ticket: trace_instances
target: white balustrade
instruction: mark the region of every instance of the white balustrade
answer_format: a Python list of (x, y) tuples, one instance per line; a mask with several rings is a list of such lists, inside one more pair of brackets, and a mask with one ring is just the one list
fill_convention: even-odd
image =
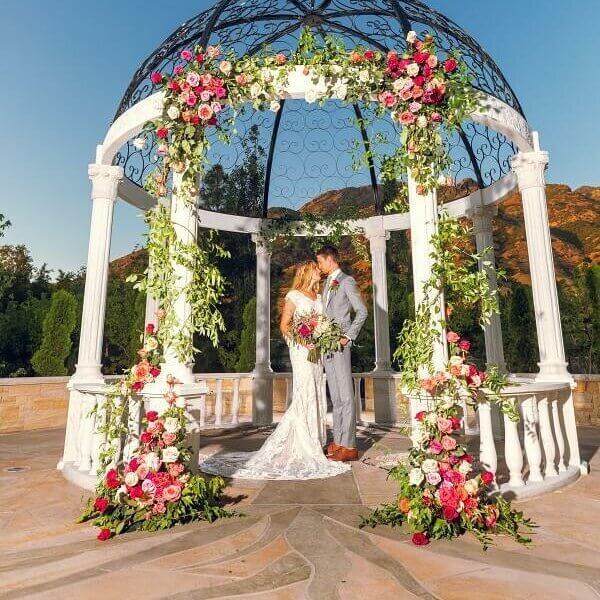
[(362, 408), (361, 385), (362, 379), (363, 379), (361, 375), (355, 375), (353, 379), (354, 379), (354, 399), (356, 407), (356, 419), (357, 423), (362, 423)]

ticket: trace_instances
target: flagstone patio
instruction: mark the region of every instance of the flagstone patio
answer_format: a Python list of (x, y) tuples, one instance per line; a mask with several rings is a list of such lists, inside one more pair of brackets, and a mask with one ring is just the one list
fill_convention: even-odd
[[(435, 542), (426, 547), (413, 546), (405, 532), (383, 527), (372, 530), (358, 530), (358, 516), (370, 507), (394, 496), (394, 486), (385, 480), (385, 472), (372, 463), (385, 452), (404, 452), (409, 443), (398, 431), (362, 430), (361, 437), (362, 461), (354, 464), (352, 472), (329, 480), (298, 482), (234, 481), (227, 490), (230, 506), (245, 515), (209, 524), (197, 523), (158, 533), (133, 533), (105, 542), (97, 542), (92, 527), (73, 523), (85, 498), (82, 490), (66, 482), (54, 468), (63, 448), (64, 430), (57, 429), (1, 435), (0, 445), (0, 598), (112, 599), (116, 598), (177, 599), (231, 598), (276, 599), (405, 599), (409, 598), (567, 600), (600, 599), (600, 452), (600, 429), (579, 429), (583, 458), (591, 461), (592, 473), (566, 489), (519, 503), (539, 524), (533, 547), (527, 550), (501, 537), (496, 547), (484, 553), (476, 541), (467, 537), (453, 542)], [(269, 431), (248, 429), (203, 437), (203, 450), (258, 448)]]

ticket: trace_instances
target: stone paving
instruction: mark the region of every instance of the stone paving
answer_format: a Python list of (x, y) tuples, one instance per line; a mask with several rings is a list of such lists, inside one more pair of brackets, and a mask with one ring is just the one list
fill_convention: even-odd
[[(230, 505), (245, 515), (209, 524), (191, 524), (163, 532), (126, 534), (108, 542), (97, 542), (92, 526), (73, 523), (86, 495), (63, 479), (55, 469), (62, 445), (62, 429), (0, 435), (0, 598), (78, 599), (165, 598), (180, 600), (212, 598), (293, 599), (431, 599), (464, 600), (479, 599), (573, 600), (600, 599), (600, 451), (600, 429), (581, 428), (583, 458), (591, 461), (592, 473), (566, 489), (521, 503), (522, 508), (539, 523), (534, 548), (520, 548), (506, 538), (498, 538), (497, 546), (484, 553), (476, 541), (467, 537), (451, 542), (435, 542), (426, 547), (413, 546), (405, 532), (383, 527), (361, 531), (357, 526), (360, 513), (394, 496), (394, 486), (385, 480), (385, 472), (372, 464), (384, 451), (405, 452), (409, 441), (397, 432), (365, 430), (361, 435), (361, 462), (355, 463), (352, 472), (329, 480), (298, 482), (233, 481), (227, 491)], [(247, 429), (235, 432), (215, 432), (203, 438), (203, 451), (259, 448), (268, 432)], [(10, 467), (24, 467), (23, 471), (7, 472)]]

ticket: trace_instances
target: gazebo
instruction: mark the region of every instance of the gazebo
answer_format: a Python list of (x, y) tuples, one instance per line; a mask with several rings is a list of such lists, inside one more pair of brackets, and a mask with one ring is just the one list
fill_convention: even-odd
[[(133, 142), (147, 121), (157, 118), (162, 110), (161, 93), (151, 79), (152, 71), (170, 72), (178, 63), (181, 49), (215, 43), (235, 51), (238, 56), (255, 54), (267, 43), (276, 51), (294, 49), (301, 29), (311, 27), (317, 36), (336, 35), (351, 45), (362, 44), (382, 51), (403, 50), (408, 31), (430, 32), (441, 51), (459, 50), (484, 101), (456, 135), (447, 141), (453, 161), (452, 174), (455, 181), (472, 180), (463, 197), (444, 205), (450, 215), (472, 219), (478, 252), (493, 246), (492, 225), (499, 201), (517, 185), (522, 195), (540, 359), (538, 373), (513, 378), (516, 385), (506, 389), (520, 404), (523, 427), (500, 417), (483, 402), (478, 413), (478, 424), (465, 433), (480, 435), (481, 461), (495, 471), (498, 466), (497, 439), (504, 439), (503, 457), (508, 473), (507, 486), (521, 496), (565, 485), (582, 473), (571, 390), (573, 383), (565, 360), (546, 204), (544, 175), (549, 155), (540, 149), (538, 134), (530, 128), (517, 97), (494, 61), (475, 40), (451, 20), (417, 0), (373, 0), (362, 2), (343, 0), (220, 0), (211, 8), (181, 25), (139, 66), (120, 103), (114, 119), (88, 170), (92, 186), (92, 213), (79, 353), (76, 370), (69, 383), (70, 399), (64, 454), (59, 466), (67, 478), (84, 487), (93, 487), (103, 438), (98, 428), (103, 412), (93, 410), (106, 391), (106, 377), (102, 374), (101, 355), (113, 210), (118, 199), (146, 211), (157, 201), (141, 187), (155, 163), (156, 139), (141, 149)], [(261, 237), (270, 207), (277, 206), (291, 186), (308, 187), (305, 197), (323, 190), (305, 173), (297, 176), (281, 168), (286, 162), (293, 165), (290, 143), (281, 145), (290, 129), (299, 137), (324, 128), (321, 121), (293, 125), (299, 113), (308, 109), (307, 95), (317, 85), (297, 67), (282, 94), (280, 111), (249, 124), (258, 124), (267, 149), (262, 215), (216, 213), (200, 206), (192, 210), (172, 197), (172, 218), (178, 236), (189, 242), (199, 227), (250, 235), (256, 243), (256, 362), (252, 377), (252, 422), (259, 426), (273, 423), (273, 374), (270, 363), (270, 254)], [(368, 237), (372, 264), (375, 345), (374, 370), (360, 377), (373, 379), (375, 424), (395, 424), (397, 394), (390, 349), (386, 265), (386, 241), (393, 231), (410, 230), (415, 299), (419, 303), (422, 285), (430, 276), (430, 238), (436, 230), (438, 211), (436, 192), (421, 195), (409, 173), (409, 211), (402, 214), (384, 214), (379, 164), (372, 158), (362, 174), (363, 182), (370, 186), (374, 215), (352, 223)], [(180, 394), (201, 408), (196, 430), (204, 426), (203, 404), (209, 379), (219, 379), (214, 374), (194, 373), (191, 364), (180, 364), (174, 355), (166, 353), (167, 370), (183, 382)], [(496, 315), (485, 329), (486, 361), (505, 370), (500, 318)], [(344, 120), (344, 126), (367, 150), (374, 142), (375, 129), (366, 127), (361, 116), (371, 108), (356, 104), (344, 108), (356, 121)], [(319, 171), (340, 188), (353, 179), (346, 166)], [(237, 423), (239, 407), (239, 378), (234, 390), (231, 421)], [(222, 391), (217, 382), (216, 422), (224, 421)], [(333, 139), (320, 150), (330, 158), (340, 149)], [(128, 414), (131, 432), (139, 427), (139, 409)], [(156, 402), (162, 392), (144, 391), (144, 402)], [(495, 269), (483, 265), (492, 288), (496, 287)], [(147, 299), (147, 320), (156, 312), (151, 298)], [(396, 132), (392, 123), (374, 120), (377, 126)], [(221, 155), (233, 166), (236, 152)], [(445, 351), (441, 342), (434, 352), (442, 358)], [(124, 440), (123, 455), (135, 440)], [(176, 309), (185, 315), (184, 300)]]

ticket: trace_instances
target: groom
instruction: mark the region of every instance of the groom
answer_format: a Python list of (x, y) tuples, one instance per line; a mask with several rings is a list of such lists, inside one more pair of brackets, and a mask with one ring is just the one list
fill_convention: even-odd
[[(355, 280), (340, 269), (338, 249), (330, 245), (325, 245), (317, 252), (317, 263), (319, 268), (327, 277), (322, 294), (325, 314), (341, 326), (344, 334), (340, 341), (342, 349), (325, 358), (324, 363), (330, 395), (333, 406), (333, 443), (329, 444), (327, 452), (330, 459), (336, 461), (351, 461), (359, 458), (356, 446), (356, 409), (351, 364), (351, 345), (358, 335), (367, 317), (367, 309), (363, 301)], [(350, 315), (354, 311), (354, 320)]]

